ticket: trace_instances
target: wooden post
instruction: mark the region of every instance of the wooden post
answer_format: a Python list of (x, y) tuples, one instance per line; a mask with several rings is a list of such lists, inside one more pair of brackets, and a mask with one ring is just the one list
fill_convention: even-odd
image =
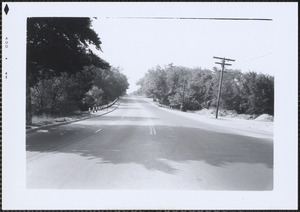
[(219, 85), (218, 96), (217, 102), (216, 115), (216, 120), (218, 117), (219, 104), (221, 93), (222, 83), (223, 77), (223, 73), (225, 69), (225, 65), (231, 66), (231, 64), (228, 64), (224, 62), (227, 61), (234, 61), (236, 60), (226, 58), (224, 57), (225, 58), (217, 57), (212, 57), (216, 59), (221, 59), (222, 61), (222, 63), (218, 62), (216, 62), (216, 64), (220, 64), (222, 68), (221, 73)]

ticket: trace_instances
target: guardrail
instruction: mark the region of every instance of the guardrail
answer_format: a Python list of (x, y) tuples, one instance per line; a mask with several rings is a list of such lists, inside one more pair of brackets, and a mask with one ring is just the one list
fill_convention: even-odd
[(92, 113), (93, 113), (97, 112), (101, 110), (107, 109), (116, 103), (119, 99), (120, 98), (116, 98), (113, 102), (107, 103), (109, 104), (99, 106), (89, 107), (89, 112)]

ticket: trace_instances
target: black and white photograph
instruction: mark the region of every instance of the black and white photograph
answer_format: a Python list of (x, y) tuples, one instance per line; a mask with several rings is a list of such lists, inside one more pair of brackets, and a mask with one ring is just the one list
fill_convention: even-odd
[(3, 165), (3, 206), (8, 209), (295, 209), (297, 205), (297, 181), (298, 141), (297, 137), (298, 3), (272, 3), (168, 2), (149, 2), (61, 3), (17, 3), (2, 3), (3, 15), (2, 51), (3, 121), (2, 161)]

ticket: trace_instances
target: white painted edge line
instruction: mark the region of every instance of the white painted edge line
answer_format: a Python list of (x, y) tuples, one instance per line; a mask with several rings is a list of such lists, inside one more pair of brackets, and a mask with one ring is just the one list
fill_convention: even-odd
[(101, 131), (103, 129), (100, 129), (96, 131), (94, 132), (97, 133)]

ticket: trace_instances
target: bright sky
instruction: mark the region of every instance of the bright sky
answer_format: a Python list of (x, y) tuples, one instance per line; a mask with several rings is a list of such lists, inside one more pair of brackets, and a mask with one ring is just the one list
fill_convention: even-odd
[[(128, 4), (120, 8), (114, 9), (108, 18), (99, 16), (93, 23), (93, 27), (101, 39), (103, 53), (99, 53), (100, 57), (106, 60), (113, 66), (119, 66), (123, 68), (123, 73), (128, 77), (130, 85), (128, 93), (137, 90), (136, 81), (144, 76), (147, 70), (157, 65), (163, 66), (172, 63), (179, 66), (194, 67), (199, 67), (211, 69), (215, 66), (219, 66), (213, 56), (231, 58), (236, 60), (230, 68), (239, 69), (245, 72), (249, 70), (268, 74), (275, 75), (277, 63), (284, 57), (289, 57), (284, 52), (290, 50), (288, 45), (283, 46), (282, 41), (288, 41), (291, 33), (297, 33), (297, 28), (291, 28), (297, 20), (297, 13), (293, 13), (297, 8), (296, 4), (262, 3), (223, 3), (198, 3), (188, 4), (172, 3), (166, 4), (150, 3), (142, 4)], [(128, 19), (115, 17), (179, 17), (210, 18), (214, 17), (231, 18), (264, 18), (273, 19), (273, 21), (229, 21), (207, 20), (185, 20), (173, 19), (169, 20), (147, 19)]]

